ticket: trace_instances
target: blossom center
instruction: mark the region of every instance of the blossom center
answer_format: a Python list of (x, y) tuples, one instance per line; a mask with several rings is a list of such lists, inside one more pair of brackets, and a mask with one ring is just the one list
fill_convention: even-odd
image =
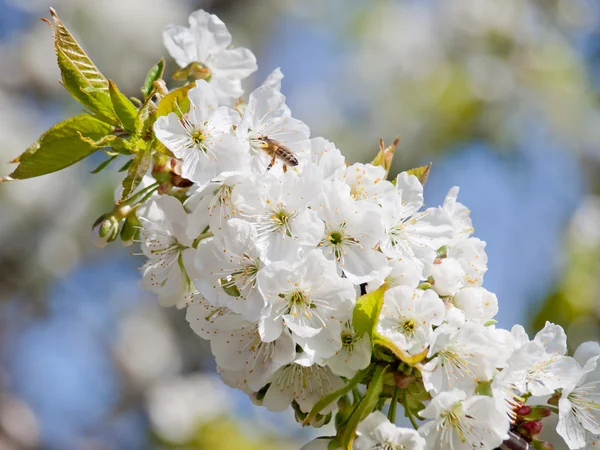
[(403, 321), (400, 325), (400, 331), (404, 333), (406, 335), (413, 335), (416, 329), (416, 322), (411, 318), (412, 319), (407, 319)]
[(356, 245), (360, 246), (360, 242), (346, 232), (346, 223), (345, 221), (336, 226), (331, 226), (326, 223), (325, 226), (325, 235), (318, 245), (320, 247), (330, 247), (336, 261), (343, 265), (344, 256), (346, 253), (346, 248), (350, 246)]

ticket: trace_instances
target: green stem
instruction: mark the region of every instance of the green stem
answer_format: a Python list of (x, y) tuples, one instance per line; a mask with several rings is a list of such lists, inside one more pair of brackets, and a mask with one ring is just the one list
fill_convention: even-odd
[(388, 417), (391, 423), (395, 425), (396, 416), (396, 412), (398, 401), (398, 400), (400, 393), (400, 388), (396, 387), (393, 394), (388, 413)]
[(355, 404), (359, 403), (362, 398), (362, 396), (358, 388), (356, 387), (352, 389), (353, 401), (354, 405)]
[(384, 397), (381, 397), (377, 403), (376, 409), (379, 411), (381, 411), (385, 405), (387, 399)]
[(199, 235), (193, 242), (192, 246), (195, 248), (197, 248), (200, 242), (201, 241), (205, 239), (213, 236), (213, 233), (209, 231)]
[(403, 389), (402, 395), (403, 401), (403, 406), (405, 410), (406, 414), (406, 415), (409, 419), (412, 425), (415, 430), (418, 430), (418, 426), (410, 408), (407, 404), (407, 390)]
[(557, 407), (546, 405), (535, 405), (538, 407), (551, 409), (550, 410), (553, 412), (558, 415), (559, 413), (559, 409)]
[(134, 203), (139, 203), (138, 199), (142, 197), (147, 197), (146, 193), (151, 192), (153, 192), (158, 188), (160, 184), (159, 182), (156, 182), (140, 190), (132, 196), (128, 198), (125, 202), (123, 202), (122, 206), (126, 205), (130, 205)]

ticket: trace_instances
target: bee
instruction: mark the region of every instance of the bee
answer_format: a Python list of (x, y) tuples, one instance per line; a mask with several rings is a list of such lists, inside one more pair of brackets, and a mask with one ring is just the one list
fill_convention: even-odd
[(283, 164), (283, 169), (284, 173), (287, 172), (287, 166), (293, 167), (298, 165), (298, 159), (291, 149), (279, 143), (278, 141), (263, 136), (258, 139), (260, 140), (262, 149), (267, 155), (271, 157), (271, 161), (267, 169), (270, 170), (278, 158)]

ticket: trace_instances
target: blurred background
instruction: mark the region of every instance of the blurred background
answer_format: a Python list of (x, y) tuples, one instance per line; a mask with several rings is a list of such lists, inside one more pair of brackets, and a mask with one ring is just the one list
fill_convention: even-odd
[[(566, 327), (572, 349), (585, 340), (600, 339), (600, 5), (592, 0), (262, 0), (159, 0), (0, 0), (0, 176), (11, 172), (7, 162), (33, 143), (46, 128), (82, 109), (60, 86), (50, 31), (40, 20), (52, 5), (101, 70), (129, 95), (137, 95), (146, 72), (164, 54), (160, 33), (168, 23), (187, 24), (188, 13), (203, 7), (226, 21), (236, 44), (253, 49), (261, 68), (246, 88), (258, 85), (278, 65), (284, 73), (283, 91), (295, 116), (306, 122), (314, 133), (335, 141), (351, 162), (372, 160), (381, 136), (388, 142), (402, 135), (392, 172), (434, 162), (426, 190), (427, 205), (439, 205), (450, 186), (461, 185), (460, 200), (471, 208), (477, 236), (488, 242), (489, 267), (484, 286), (497, 294), (500, 302), (499, 325), (507, 328), (521, 322), (532, 332), (549, 319)], [(0, 450), (70, 449), (293, 449), (312, 436), (295, 423), (292, 414), (269, 414), (217, 380), (208, 345), (190, 331), (182, 311), (160, 309), (152, 295), (140, 291), (136, 269), (144, 262), (116, 243), (101, 251), (92, 245), (91, 224), (110, 207), (119, 176), (110, 171), (89, 175), (99, 160), (90, 159), (58, 174), (0, 186)], [(169, 59), (167, 74), (176, 69)], [(559, 440), (554, 448), (566, 448)]]

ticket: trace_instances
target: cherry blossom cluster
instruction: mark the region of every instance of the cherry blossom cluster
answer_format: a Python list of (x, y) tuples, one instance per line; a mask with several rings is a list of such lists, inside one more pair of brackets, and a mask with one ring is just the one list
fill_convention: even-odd
[[(587, 342), (569, 357), (563, 328), (550, 323), (531, 340), (520, 325), (509, 331), (494, 326), (499, 300), (481, 285), (488, 265), (484, 242), (474, 236), (468, 209), (457, 201), (458, 187), (451, 188), (441, 207), (424, 208), (422, 181), (409, 170), (388, 181), (386, 168), (380, 165), (348, 163), (333, 143), (311, 135), (307, 125), (293, 117), (280, 90), (283, 74), (277, 69), (243, 102), (242, 81), (258, 69), (253, 53), (245, 48), (231, 48), (231, 35), (218, 17), (199, 10), (190, 16), (190, 27), (170, 26), (164, 32), (165, 47), (195, 84), (186, 92), (190, 107), (158, 118), (153, 127), (154, 136), (174, 155), (169, 167), (188, 183), (184, 195), (154, 194), (137, 211), (141, 227), (139, 236), (144, 257), (142, 286), (158, 295), (161, 305), (186, 308), (186, 316), (193, 330), (209, 343), (222, 379), (273, 412), (293, 407), (299, 420), (321, 427), (346, 400), (346, 409), (367, 401), (359, 384), (351, 402), (346, 392), (312, 415), (317, 403), (372, 367), (387, 363), (390, 380), (380, 397), (356, 428), (355, 449), (495, 449), (513, 434), (537, 445), (543, 417), (558, 411), (558, 431), (572, 450), (600, 445), (600, 394), (596, 391), (600, 378), (600, 344)], [(384, 294), (373, 332), (357, 331), (354, 312), (361, 299), (378, 291)], [(398, 428), (394, 422), (398, 401), (417, 429)], [(305, 448), (336, 448), (336, 437), (312, 441)], [(374, 343), (375, 335), (398, 351), (394, 356)], [(369, 385), (369, 375), (361, 383)]]

